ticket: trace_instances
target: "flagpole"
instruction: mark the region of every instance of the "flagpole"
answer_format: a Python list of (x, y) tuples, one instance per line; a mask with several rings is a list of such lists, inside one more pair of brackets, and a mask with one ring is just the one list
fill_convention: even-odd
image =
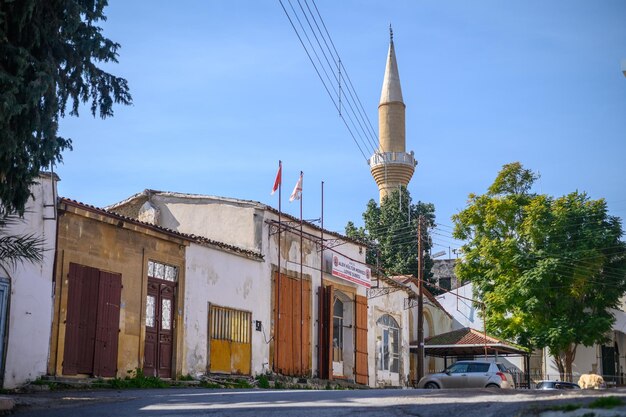
[[(320, 271), (320, 286), (319, 293), (318, 297), (321, 299), (324, 289), (324, 183), (322, 180), (321, 185), (321, 230), (320, 253), (321, 264)], [(318, 320), (318, 341), (317, 345), (318, 349), (318, 362), (321, 362), (322, 355), (322, 340), (321, 333), (323, 325), (322, 320)], [(321, 363), (318, 363), (318, 376), (320, 375)], [(321, 311), (317, 313), (320, 318), (322, 316)]]
[(275, 327), (275, 357), (276, 355), (275, 364), (275, 370), (280, 374), (279, 363), (279, 349), (280, 341), (279, 343), (280, 329), (280, 296), (281, 274), (281, 217), (282, 173), (282, 161), (279, 159), (279, 171), (281, 176), (278, 187), (279, 194), (278, 215), (278, 269), (276, 287), (277, 289), (276, 294), (276, 301), (277, 317)]
[[(300, 331), (301, 335), (300, 339), (301, 349), (300, 360), (301, 358), (301, 370), (304, 371), (303, 360), (304, 345), (303, 344), (303, 310), (304, 312), (303, 305), (303, 245), (303, 210), (302, 212), (303, 204), (303, 191), (301, 191), (300, 194), (300, 305), (301, 322)], [(300, 174), (301, 184), (301, 190), (303, 190), (303, 172), (301, 170)]]

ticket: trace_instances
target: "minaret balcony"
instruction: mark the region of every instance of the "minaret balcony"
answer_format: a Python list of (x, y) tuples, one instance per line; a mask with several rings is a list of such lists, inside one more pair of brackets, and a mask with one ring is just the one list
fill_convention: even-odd
[(368, 161), (371, 169), (379, 165), (409, 165), (412, 169), (417, 165), (417, 161), (415, 159), (413, 151), (409, 153), (403, 152), (378, 152), (373, 155)]

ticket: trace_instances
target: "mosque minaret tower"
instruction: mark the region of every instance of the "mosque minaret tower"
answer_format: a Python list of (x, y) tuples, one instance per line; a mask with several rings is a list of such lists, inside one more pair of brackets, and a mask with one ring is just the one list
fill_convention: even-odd
[(405, 105), (403, 100), (393, 40), (393, 33), (390, 27), (390, 43), (382, 89), (378, 110), (379, 118), (379, 148), (369, 161), (371, 173), (379, 188), (379, 202), (382, 203), (383, 198), (402, 186), (407, 187), (417, 164), (413, 152), (407, 153), (406, 148), (405, 125)]

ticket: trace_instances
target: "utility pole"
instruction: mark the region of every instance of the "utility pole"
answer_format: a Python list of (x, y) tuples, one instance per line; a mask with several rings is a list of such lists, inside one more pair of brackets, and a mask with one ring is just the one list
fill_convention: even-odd
[(424, 335), (423, 304), (423, 249), (422, 244), (423, 240), (422, 231), (423, 218), (421, 214), (418, 218), (418, 230), (417, 234), (418, 244), (418, 293), (417, 326), (418, 347), (417, 370), (417, 378), (418, 382), (424, 375)]

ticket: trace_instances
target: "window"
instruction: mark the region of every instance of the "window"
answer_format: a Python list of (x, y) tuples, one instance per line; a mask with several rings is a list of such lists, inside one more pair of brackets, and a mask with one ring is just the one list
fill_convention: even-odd
[(176, 282), (177, 278), (177, 267), (150, 260), (148, 263), (148, 276), (154, 278), (160, 279), (172, 282)]
[(460, 373), (464, 373), (468, 372), (468, 364), (466, 363), (458, 363), (458, 362), (448, 367), (447, 372), (454, 374)]
[(488, 372), (490, 367), (490, 363), (470, 363), (469, 366), (468, 372), (481, 373)]
[(343, 359), (343, 322), (344, 306), (343, 302), (339, 298), (335, 298), (333, 306), (333, 362), (341, 362)]
[(239, 310), (216, 306), (211, 306), (210, 311), (210, 338), (217, 340), (225, 340), (237, 343), (250, 343), (251, 339), (251, 313)]
[(451, 278), (449, 277), (443, 277), (438, 279), (439, 283), (437, 284), (443, 289), (447, 291), (450, 291), (451, 289)]
[(388, 314), (385, 314), (378, 319), (377, 323), (380, 333), (379, 339), (377, 343), (377, 353), (378, 357), (377, 364), (379, 370), (385, 370), (395, 373), (399, 373), (399, 353), (400, 337), (399, 326), (396, 320)]

